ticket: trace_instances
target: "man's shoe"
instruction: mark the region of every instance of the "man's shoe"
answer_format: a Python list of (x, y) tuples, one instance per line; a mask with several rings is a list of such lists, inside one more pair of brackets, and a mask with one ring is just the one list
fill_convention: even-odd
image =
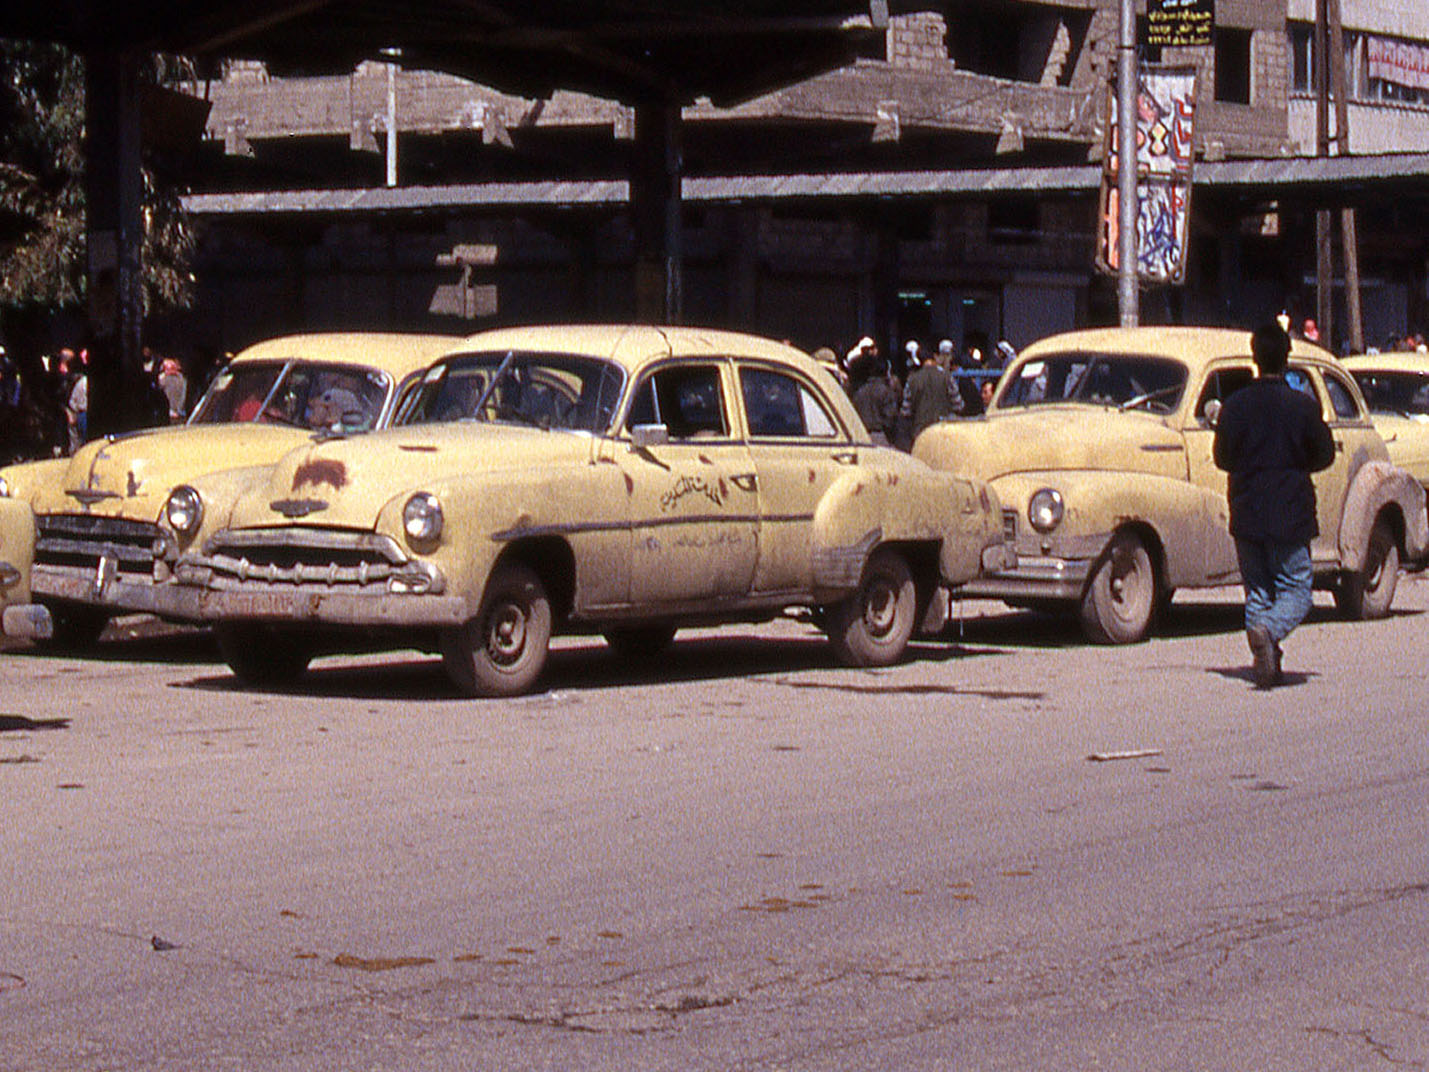
[(1252, 676), (1256, 686), (1261, 689), (1268, 689), (1276, 684), (1279, 676), (1278, 660), (1276, 656), (1276, 643), (1266, 627), (1258, 623), (1247, 627), (1246, 633), (1249, 646), (1253, 657)]

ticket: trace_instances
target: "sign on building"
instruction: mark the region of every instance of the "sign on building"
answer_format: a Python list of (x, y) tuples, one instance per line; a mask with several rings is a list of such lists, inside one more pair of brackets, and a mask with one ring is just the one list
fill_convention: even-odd
[[(1136, 158), (1138, 198), (1137, 226), (1138, 276), (1143, 283), (1182, 284), (1185, 276), (1192, 185), (1196, 75), (1195, 68), (1145, 65), (1141, 68), (1137, 95)], [(1098, 230), (1097, 268), (1114, 275), (1119, 271), (1119, 212), (1118, 177), (1120, 162), (1117, 141), (1117, 96), (1114, 85), (1110, 88)]]
[(1212, 44), (1214, 24), (1214, 0), (1147, 0), (1147, 45), (1167, 47), (1187, 47), (1208, 46)]

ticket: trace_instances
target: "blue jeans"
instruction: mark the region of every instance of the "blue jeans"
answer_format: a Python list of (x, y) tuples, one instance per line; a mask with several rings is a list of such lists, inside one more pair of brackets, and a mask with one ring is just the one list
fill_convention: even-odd
[(1309, 546), (1305, 545), (1236, 538), (1236, 545), (1240, 571), (1245, 592), (1245, 623), (1247, 628), (1256, 624), (1263, 625), (1278, 644), (1303, 621), (1311, 608), (1313, 576)]

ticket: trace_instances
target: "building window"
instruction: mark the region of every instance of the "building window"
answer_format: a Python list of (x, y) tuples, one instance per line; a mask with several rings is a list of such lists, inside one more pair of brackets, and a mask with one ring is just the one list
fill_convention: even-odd
[(1301, 22), (1290, 22), (1289, 33), (1291, 87), (1293, 92), (1308, 93), (1315, 90), (1314, 44), (1314, 28), (1312, 24)]
[(946, 42), (948, 55), (956, 67), (972, 73), (1043, 85), (1071, 86), (1090, 27), (1090, 12), (1074, 8), (1034, 5), (1008, 5), (1002, 0), (949, 0), (945, 7), (947, 25)]
[(1244, 104), (1251, 104), (1251, 31), (1242, 29), (1217, 28), (1214, 34), (1215, 89), (1214, 96), (1217, 101)]

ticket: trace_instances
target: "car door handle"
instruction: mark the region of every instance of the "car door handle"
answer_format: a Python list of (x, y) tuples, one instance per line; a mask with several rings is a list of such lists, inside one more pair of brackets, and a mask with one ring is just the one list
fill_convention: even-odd
[(832, 460), (837, 463), (844, 465), (856, 465), (858, 462), (858, 455), (856, 451), (843, 451), (832, 454)]
[(742, 490), (748, 492), (754, 492), (757, 488), (757, 474), (751, 472), (731, 476), (731, 481)]

